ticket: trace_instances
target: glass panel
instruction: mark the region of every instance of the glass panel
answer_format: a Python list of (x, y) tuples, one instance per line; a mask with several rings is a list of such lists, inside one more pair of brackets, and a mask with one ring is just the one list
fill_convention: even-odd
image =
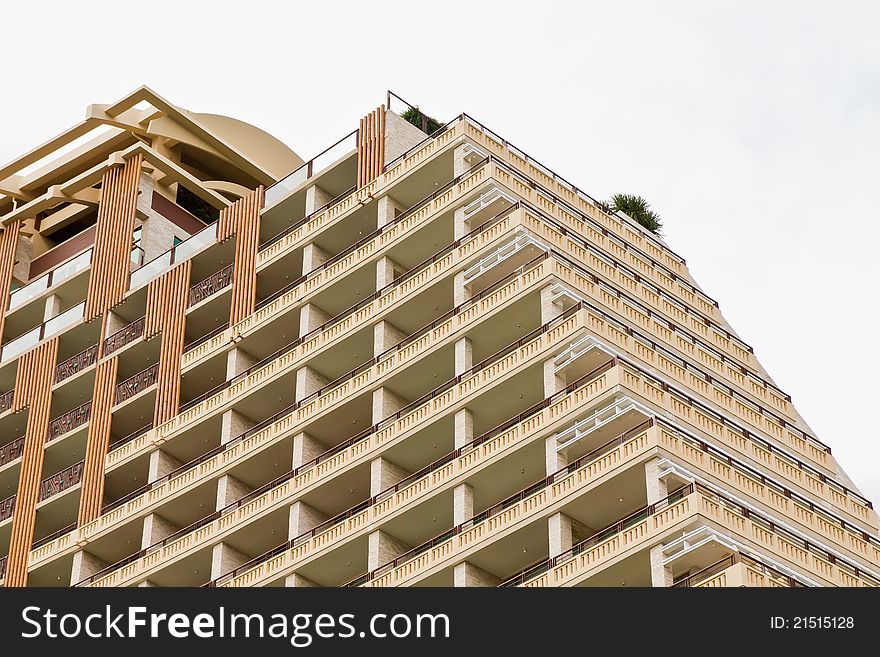
[(10, 297), (9, 310), (17, 307), (34, 298), (46, 290), (48, 286), (49, 275), (47, 274), (12, 293)]
[(265, 194), (265, 205), (268, 207), (298, 187), (308, 179), (308, 162), (293, 172), (268, 189)]
[(171, 263), (171, 251), (168, 251), (145, 265), (131, 274), (130, 283), (130, 290), (136, 289), (144, 284), (152, 278), (158, 275), (170, 267)]
[(345, 138), (316, 157), (312, 161), (312, 176), (320, 172), (324, 169), (346, 156), (357, 148), (357, 134), (353, 133)]
[(189, 258), (197, 251), (216, 240), (216, 236), (217, 227), (216, 223), (207, 227), (178, 245), (173, 250), (175, 263), (181, 262)]
[(48, 336), (55, 333), (76, 322), (83, 317), (85, 305), (85, 301), (65, 311), (45, 322), (45, 328), (44, 335)]
[(2, 355), (0, 359), (4, 361), (18, 356), (26, 351), (39, 342), (41, 327), (37, 327), (13, 340), (4, 346), (2, 350)]
[(91, 262), (92, 250), (91, 248), (67, 262), (61, 265), (52, 272), (52, 281), (53, 285), (73, 276), (73, 275), (88, 268)]

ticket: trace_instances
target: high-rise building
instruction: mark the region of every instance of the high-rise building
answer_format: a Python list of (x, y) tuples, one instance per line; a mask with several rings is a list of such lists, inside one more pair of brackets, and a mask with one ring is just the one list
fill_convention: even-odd
[(442, 125), (392, 96), (335, 144), (307, 163), (270, 135), (232, 118), (181, 110), (146, 87), (112, 104), (90, 106), (84, 121), (0, 169), (0, 576), (5, 586), (874, 586), (880, 584), (878, 516), (754, 356), (691, 276), (683, 258), (627, 216), (610, 213), (579, 189), (466, 114)]

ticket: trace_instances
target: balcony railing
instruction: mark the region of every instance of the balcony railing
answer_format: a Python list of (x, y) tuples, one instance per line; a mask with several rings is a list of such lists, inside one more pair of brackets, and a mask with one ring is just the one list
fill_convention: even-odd
[(14, 291), (10, 296), (9, 303), (9, 311), (40, 295), (54, 285), (63, 281), (88, 268), (91, 263), (92, 249), (90, 249), (62, 264), (50, 272), (31, 282), (27, 285)]
[(42, 481), (40, 486), (39, 501), (42, 501), (48, 498), (72, 487), (80, 483), (84, 468), (84, 462), (81, 461)]
[(24, 435), (1, 447), (0, 448), (0, 466), (4, 465), (20, 457), (23, 451), (24, 441)]
[(12, 516), (14, 510), (16, 497), (17, 496), (13, 495), (5, 499), (0, 500), (0, 522)]
[(85, 307), (84, 301), (48, 320), (39, 326), (30, 330), (4, 345), (0, 354), (0, 361), (6, 360), (16, 357), (29, 350), (47, 336), (56, 333), (80, 320), (83, 316)]
[(0, 580), (4, 579), (7, 565), (8, 558), (9, 557), (5, 556), (0, 559)]
[(76, 521), (56, 531), (33, 542), (32, 549), (35, 549), (52, 541), (59, 537), (64, 535), (72, 531), (76, 528)]
[(197, 251), (215, 241), (217, 232), (217, 224), (213, 223), (181, 243), (150, 261), (132, 273), (130, 277), (129, 289), (134, 290), (140, 287), (153, 278), (167, 271), (174, 264), (186, 260)]
[(265, 207), (269, 207), (304, 183), (318, 173), (348, 154), (357, 149), (358, 129), (350, 133), (292, 172), (267, 189), (265, 195)]
[(92, 346), (57, 365), (55, 372), (55, 382), (58, 383), (83, 370), (96, 362), (98, 353), (98, 345), (92, 345)]
[(145, 326), (145, 317), (141, 317), (122, 328), (105, 339), (103, 343), (103, 355), (105, 356), (110, 354), (139, 338), (144, 334)]
[(68, 432), (86, 423), (90, 418), (92, 406), (92, 401), (88, 401), (80, 406), (51, 420), (49, 426), (46, 441), (51, 441)]
[(155, 364), (150, 367), (136, 374), (128, 379), (117, 385), (116, 391), (115, 403), (118, 404), (132, 397), (156, 383), (158, 375), (159, 365)]
[(673, 587), (680, 588), (695, 587), (736, 564), (743, 563), (759, 571), (781, 585), (788, 587), (803, 587), (807, 586), (791, 576), (784, 573), (740, 552), (735, 552), (689, 576), (674, 583)]
[(0, 394), (0, 414), (11, 408), (14, 394), (14, 390), (11, 390), (5, 393)]
[(222, 270), (218, 271), (194, 285), (190, 288), (188, 306), (192, 306), (206, 299), (214, 294), (230, 285), (233, 279), (233, 275), (234, 265), (229, 265)]
[(111, 451), (124, 444), (129, 442), (142, 435), (153, 428), (153, 423), (151, 422), (131, 432), (125, 436), (111, 442), (108, 449)]

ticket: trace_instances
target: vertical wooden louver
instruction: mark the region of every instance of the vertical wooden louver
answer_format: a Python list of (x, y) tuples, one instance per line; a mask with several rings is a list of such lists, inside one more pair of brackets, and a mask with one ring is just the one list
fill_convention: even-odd
[(89, 321), (102, 314), (123, 300), (128, 288), (130, 269), (130, 251), (136, 215), (137, 199), (143, 154), (136, 154), (122, 166), (109, 167), (103, 175), (91, 272), (84, 316), (85, 320)]
[(221, 211), (218, 222), (217, 239), (223, 241), (236, 235), (230, 314), (230, 327), (254, 312), (256, 296), (256, 261), (259, 245), (260, 213), (264, 203), (264, 188), (260, 185), (254, 192), (240, 199)]
[(5, 227), (0, 236), (0, 337), (3, 332), (5, 312), (9, 304), (10, 290), (15, 262), (16, 249), (22, 220), (15, 220)]
[(106, 455), (108, 450), (111, 425), (111, 412), (114, 401), (118, 364), (118, 356), (99, 362), (96, 368), (95, 379), (83, 472), (78, 520), (78, 526), (82, 526), (98, 517), (102, 508), (104, 487), (104, 471)]
[(359, 125), (358, 140), (358, 170), (357, 187), (361, 188), (376, 179), (384, 170), (385, 144), (385, 106), (383, 105), (362, 118)]
[(157, 426), (175, 416), (178, 412), (180, 395), (180, 372), (185, 336), (185, 315), (188, 305), (188, 297), (191, 267), (191, 260), (186, 260), (163, 275), (153, 280), (148, 286), (145, 326), (145, 339), (154, 336), (158, 333), (162, 333), (154, 418), (154, 425)]
[(13, 517), (8, 560), (4, 586), (25, 586), (27, 582), (27, 568), (35, 527), (36, 511), (44, 459), (44, 449), (51, 409), (51, 387), (54, 381), (58, 344), (58, 338), (54, 338), (39, 345), (19, 358), (12, 408), (17, 411), (29, 407), (28, 413), (20, 474)]

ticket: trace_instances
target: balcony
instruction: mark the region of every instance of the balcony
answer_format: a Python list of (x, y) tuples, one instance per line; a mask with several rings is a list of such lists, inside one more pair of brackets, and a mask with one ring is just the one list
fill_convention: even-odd
[(189, 291), (188, 306), (191, 307), (203, 301), (231, 284), (233, 277), (234, 265), (229, 265), (223, 269), (209, 276), (191, 287)]
[(124, 381), (116, 386), (115, 395), (115, 404), (119, 404), (145, 390), (156, 383), (158, 375), (159, 367), (157, 363)]
[(46, 337), (53, 335), (78, 322), (82, 319), (85, 307), (85, 300), (49, 320), (12, 340), (2, 347), (0, 354), (0, 361), (5, 361), (19, 356), (35, 346)]
[(98, 354), (98, 345), (94, 345), (57, 365), (55, 372), (55, 384), (59, 383), (85, 369), (96, 362)]
[(0, 448), (0, 467), (20, 457), (23, 451), (24, 443), (24, 435), (1, 447)]
[(81, 482), (84, 467), (84, 463), (81, 461), (55, 474), (41, 482), (39, 494), (39, 502), (73, 487)]
[(46, 274), (13, 292), (10, 296), (8, 311), (12, 310), (39, 296), (53, 286), (71, 278), (78, 273), (89, 268), (92, 257), (93, 249), (89, 249)]
[(198, 251), (213, 243), (216, 239), (217, 227), (215, 222), (194, 235), (146, 264), (132, 273), (130, 277), (129, 289), (133, 291), (141, 287), (149, 281), (169, 270), (173, 265), (189, 258)]
[(105, 357), (139, 338), (144, 334), (145, 326), (145, 317), (141, 317), (113, 334), (105, 339), (103, 345), (103, 353)]
[(51, 420), (49, 424), (46, 441), (49, 442), (72, 430), (81, 426), (89, 421), (93, 402), (89, 401), (66, 413)]
[[(801, 587), (807, 586), (796, 579), (749, 556), (740, 552), (735, 552), (711, 565), (673, 584), (674, 588), (730, 586)], [(724, 575), (737, 565), (741, 565), (737, 584)]]
[(358, 129), (344, 137), (267, 189), (265, 193), (265, 208), (270, 207), (291, 193), (317, 174), (350, 154), (357, 149)]

